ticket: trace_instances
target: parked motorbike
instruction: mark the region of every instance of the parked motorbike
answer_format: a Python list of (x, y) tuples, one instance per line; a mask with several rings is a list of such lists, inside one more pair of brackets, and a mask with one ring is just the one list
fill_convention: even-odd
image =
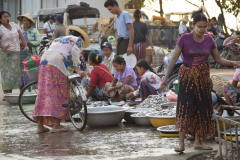
[(219, 52), (223, 50), (223, 43), (226, 38), (227, 38), (227, 34), (222, 31), (221, 34), (220, 32), (218, 36), (215, 40), (215, 42), (217, 46), (217, 48)]
[[(238, 31), (236, 31), (232, 29), (231, 28), (232, 36), (229, 37), (224, 40), (223, 45), (223, 49), (221, 53), (220, 51), (220, 56), (225, 59), (235, 61), (239, 60), (240, 53), (240, 49), (239, 45), (240, 41), (240, 32)], [(215, 67), (217, 70), (220, 66), (220, 64), (216, 64)]]
[(50, 41), (51, 40), (47, 37), (44, 37), (41, 41), (39, 49), (39, 56), (42, 56), (45, 50), (47, 50), (49, 46), (48, 44)]

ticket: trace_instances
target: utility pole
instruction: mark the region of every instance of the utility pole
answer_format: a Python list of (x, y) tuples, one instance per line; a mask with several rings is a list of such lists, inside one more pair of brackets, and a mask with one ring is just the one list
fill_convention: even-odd
[(160, 8), (160, 14), (163, 18), (164, 12), (163, 11), (162, 0), (159, 0)]

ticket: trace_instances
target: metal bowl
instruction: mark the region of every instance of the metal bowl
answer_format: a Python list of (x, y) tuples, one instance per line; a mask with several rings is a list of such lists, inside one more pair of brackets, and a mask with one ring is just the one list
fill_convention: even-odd
[(179, 137), (179, 136), (178, 129), (177, 131), (174, 127), (174, 130), (170, 130), (169, 127), (174, 126), (176, 125), (168, 125), (166, 126), (162, 126), (157, 128), (157, 129), (160, 133), (160, 136), (163, 137)]
[(150, 110), (153, 108), (138, 108), (134, 109), (130, 109), (126, 111), (125, 110), (124, 119), (127, 123), (128, 122), (134, 123), (135, 122), (134, 118), (131, 117), (132, 114), (140, 113), (141, 112)]
[(122, 120), (124, 116), (124, 114), (127, 109), (128, 108), (120, 107), (116, 107), (110, 106), (112, 107), (106, 106), (107, 107), (103, 106), (105, 107), (88, 107), (87, 112), (87, 125), (90, 126), (111, 126), (118, 125)]
[(151, 124), (148, 117), (144, 116), (137, 116), (131, 115), (131, 116), (134, 120), (136, 123), (137, 124), (141, 126), (150, 126)]
[(162, 109), (173, 108), (176, 106), (177, 106), (177, 102), (167, 102), (169, 103), (165, 103), (161, 104)]
[[(4, 94), (4, 98), (5, 97), (7, 102), (11, 104), (18, 104), (18, 100), (19, 96), (20, 93), (18, 92), (14, 92), (16, 93), (10, 93)], [(28, 93), (24, 93), (23, 97), (22, 102), (26, 104), (28, 103), (28, 104), (32, 103), (30, 104), (34, 104), (36, 99), (37, 94), (35, 92), (31, 93), (32, 92)]]

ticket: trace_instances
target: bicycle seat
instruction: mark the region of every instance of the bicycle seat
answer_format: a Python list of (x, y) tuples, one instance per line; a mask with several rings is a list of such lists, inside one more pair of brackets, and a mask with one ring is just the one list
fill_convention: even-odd
[(80, 75), (78, 74), (73, 74), (69, 76), (68, 75), (68, 80), (74, 79), (80, 77)]

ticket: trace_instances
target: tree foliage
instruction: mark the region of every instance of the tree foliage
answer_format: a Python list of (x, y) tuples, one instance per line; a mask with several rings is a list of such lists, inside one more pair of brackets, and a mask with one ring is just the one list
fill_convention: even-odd
[(143, 7), (144, 7), (144, 2), (147, 1), (151, 3), (155, 1), (156, 0), (131, 0), (125, 5), (129, 5), (130, 7), (128, 8), (134, 8), (139, 9)]
[(236, 17), (239, 15), (240, 11), (240, 0), (214, 0), (217, 1), (221, 1), (223, 7), (227, 12), (231, 13)]

